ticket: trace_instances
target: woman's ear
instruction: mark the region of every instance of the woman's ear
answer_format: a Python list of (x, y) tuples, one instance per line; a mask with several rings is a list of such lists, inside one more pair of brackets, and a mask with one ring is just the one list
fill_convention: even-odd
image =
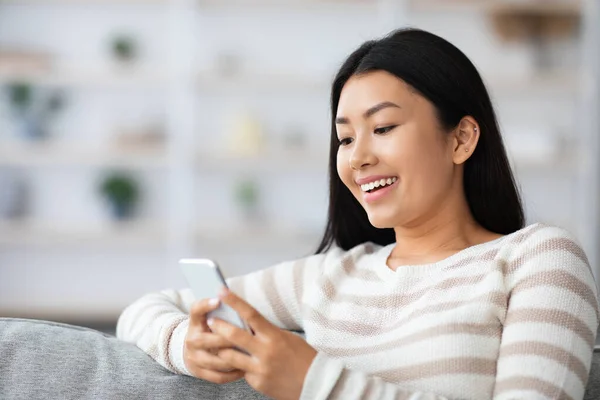
[(480, 135), (480, 129), (476, 120), (470, 116), (464, 116), (461, 120), (453, 132), (453, 153), (452, 157), (455, 164), (463, 164), (473, 153), (477, 145)]

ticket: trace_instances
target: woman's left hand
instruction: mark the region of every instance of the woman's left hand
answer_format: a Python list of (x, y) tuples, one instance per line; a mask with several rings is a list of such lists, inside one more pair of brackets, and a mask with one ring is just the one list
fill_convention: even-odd
[(274, 326), (250, 305), (230, 291), (225, 289), (219, 296), (223, 302), (233, 308), (252, 330), (254, 334), (221, 320), (215, 319), (209, 320), (209, 325), (213, 333), (220, 335), (232, 343), (237, 347), (246, 351), (248, 355), (233, 349), (224, 349), (219, 351), (218, 355), (230, 365), (245, 372), (244, 376), (249, 385), (258, 391), (270, 397), (278, 400), (299, 399), (306, 375), (313, 360), (318, 352), (297, 335)]

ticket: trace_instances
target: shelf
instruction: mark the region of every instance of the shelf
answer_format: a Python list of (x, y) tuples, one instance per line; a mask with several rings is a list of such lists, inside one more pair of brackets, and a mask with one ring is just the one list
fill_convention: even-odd
[(239, 91), (240, 89), (253, 90), (289, 90), (316, 91), (318, 90), (329, 91), (331, 84), (330, 79), (323, 77), (295, 74), (243, 72), (236, 73), (229, 76), (213, 71), (201, 71), (198, 75), (197, 81), (200, 89), (207, 90), (232, 90)]
[(513, 93), (517, 95), (536, 95), (548, 93), (555, 93), (575, 95), (581, 92), (581, 74), (575, 71), (563, 71), (540, 73), (530, 76), (515, 77), (496, 75), (488, 75), (482, 74), (487, 87), (494, 94), (504, 95)]
[(173, 0), (0, 0), (0, 6), (3, 5), (108, 5), (154, 5), (152, 4), (160, 5), (170, 4)]
[[(0, 72), (0, 85), (15, 82), (27, 82), (33, 85), (59, 87), (112, 88), (141, 89), (163, 89), (167, 88), (169, 80), (166, 72), (132, 69), (131, 71), (111, 72), (77, 70), (72, 72), (48, 72), (34, 71), (18, 73)], [(316, 76), (273, 73), (256, 73), (244, 72), (227, 77), (216, 72), (200, 72), (197, 77), (197, 89), (204, 91), (217, 92), (262, 91), (324, 92), (328, 94), (331, 88), (331, 80), (324, 76)], [(565, 90), (571, 92), (577, 91), (578, 75), (577, 71), (560, 71), (556, 72), (541, 73), (531, 77), (490, 76), (487, 81), (490, 87), (505, 92), (512, 90), (534, 91), (547, 90)]]
[[(217, 7), (221, 8), (230, 7), (297, 7), (340, 6), (373, 6), (378, 3), (373, 0), (197, 0), (196, 5), (203, 7)], [(176, 0), (0, 0), (0, 5), (94, 5), (168, 5), (175, 4)]]
[(53, 144), (43, 142), (33, 143), (20, 142), (14, 143), (0, 143), (0, 166), (23, 167), (68, 167), (72, 166), (85, 167), (112, 167), (135, 168), (167, 168), (167, 157), (165, 148), (160, 146), (153, 146), (143, 147), (94, 149), (89, 146), (69, 146)]
[(426, 12), (474, 11), (483, 12), (517, 11), (529, 13), (536, 13), (542, 15), (570, 14), (582, 12), (582, 2), (578, 0), (491, 0), (410, 0), (410, 7), (413, 11)]
[[(143, 68), (104, 70), (96, 70), (80, 68), (75, 68), (71, 70), (27, 70), (15, 71), (14, 68), (0, 65), (0, 84), (7, 84), (15, 82), (25, 82), (39, 86), (62, 87), (106, 88), (149, 89), (164, 89), (168, 87), (170, 80), (169, 74), (166, 70)], [(230, 91), (243, 89), (250, 90), (276, 90), (329, 91), (331, 82), (326, 77), (313, 77), (299, 74), (263, 73), (245, 72), (229, 76), (210, 71), (199, 72), (196, 80), (198, 89), (215, 91), (220, 90)]]
[(255, 247), (266, 246), (270, 248), (274, 248), (297, 245), (305, 248), (307, 244), (313, 245), (316, 249), (317, 241), (322, 237), (323, 231), (315, 228), (304, 228), (297, 226), (290, 226), (279, 223), (261, 223), (257, 222), (255, 223), (220, 224), (222, 225), (211, 224), (198, 225), (195, 236), (196, 242), (211, 251), (219, 251), (223, 249), (228, 249), (244, 247)]
[(0, 66), (0, 84), (8, 84), (14, 82), (25, 82), (39, 86), (64, 87), (115, 88), (143, 88), (158, 89), (165, 88), (169, 81), (167, 72), (163, 70), (144, 67), (118, 68), (101, 70), (79, 68), (59, 70), (31, 70), (15, 71), (8, 66)]
[(203, 153), (199, 153), (197, 157), (197, 167), (202, 170), (213, 171), (242, 172), (266, 172), (284, 170), (294, 170), (328, 173), (328, 153), (304, 152), (280, 151), (282, 152), (267, 152), (253, 156), (218, 155)]
[(305, 8), (326, 7), (337, 6), (344, 7), (355, 6), (368, 7), (372, 8), (376, 7), (378, 2), (375, 0), (197, 0), (198, 5), (201, 7), (212, 8), (243, 7), (270, 7), (293, 8)]
[(52, 225), (48, 224), (35, 223), (30, 221), (0, 221), (0, 246), (28, 246), (43, 247), (68, 246), (75, 247), (83, 245), (89, 245), (95, 247), (106, 247), (129, 248), (142, 246), (153, 247), (165, 245), (166, 241), (165, 224), (158, 221), (135, 221), (119, 223), (113, 222), (70, 225), (58, 223)]

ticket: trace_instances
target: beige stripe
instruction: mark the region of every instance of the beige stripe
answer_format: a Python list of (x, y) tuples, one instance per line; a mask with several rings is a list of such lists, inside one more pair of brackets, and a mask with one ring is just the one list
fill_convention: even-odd
[(402, 319), (389, 326), (391, 329), (395, 329), (405, 324), (413, 319), (418, 318), (426, 314), (437, 313), (439, 312), (453, 310), (468, 305), (473, 306), (480, 303), (483, 307), (486, 303), (496, 306), (505, 310), (507, 303), (507, 297), (504, 292), (494, 291), (479, 296), (462, 300), (433, 304), (422, 308), (414, 310)]
[(510, 263), (508, 267), (507, 274), (511, 274), (515, 272), (531, 259), (540, 255), (541, 254), (551, 252), (557, 250), (562, 250), (574, 256), (584, 263), (590, 272), (591, 274), (591, 269), (587, 257), (579, 245), (569, 239), (560, 237), (547, 239), (539, 243), (534, 247), (528, 250), (527, 252)]
[(356, 269), (347, 275), (350, 277), (359, 280), (367, 282), (382, 282), (383, 280), (375, 272), (371, 270), (361, 269)]
[(551, 383), (542, 380), (537, 378), (525, 377), (514, 377), (497, 382), (494, 391), (494, 398), (505, 392), (517, 390), (532, 390), (542, 394), (547, 397), (552, 399), (569, 400), (575, 400), (560, 388)]
[[(377, 282), (382, 280), (373, 270), (359, 269), (357, 268), (357, 264), (354, 258), (349, 255), (344, 257), (343, 257), (340, 263), (341, 267), (340, 276), (342, 272), (346, 275), (353, 278), (360, 279), (366, 281), (373, 281)], [(338, 275), (333, 278), (338, 280)]]
[(384, 246), (375, 245), (375, 244), (371, 242), (368, 242), (364, 244), (364, 254), (369, 255), (373, 254), (379, 250)]
[(500, 359), (509, 356), (533, 355), (553, 360), (561, 364), (580, 379), (584, 387), (588, 378), (588, 371), (585, 365), (573, 354), (559, 347), (538, 341), (524, 341), (507, 345), (501, 347), (500, 355)]
[[(452, 310), (469, 305), (475, 305), (479, 303), (490, 303), (498, 307), (506, 308), (506, 295), (501, 292), (491, 292), (477, 297), (459, 301), (454, 301), (443, 303), (435, 304), (419, 309), (413, 311), (404, 317), (390, 325), (386, 326), (380, 326), (378, 333), (383, 334), (388, 333), (401, 328), (414, 319), (419, 318), (427, 314), (435, 314), (441, 312)], [(349, 349), (345, 346), (339, 348), (327, 347), (327, 352), (331, 351), (333, 353), (340, 351), (345, 354), (357, 355), (388, 350), (390, 346), (394, 347), (394, 345), (389, 343), (385, 343), (377, 346), (369, 346), (352, 349)], [(350, 332), (356, 334), (353, 330)]]
[(595, 332), (588, 328), (583, 321), (567, 312), (556, 309), (527, 308), (523, 309), (512, 310), (508, 312), (505, 324), (505, 329), (513, 324), (533, 322), (539, 322), (549, 324), (570, 330), (582, 338), (592, 350), (594, 343)]
[(429, 293), (433, 290), (445, 290), (462, 286), (469, 286), (481, 282), (489, 273), (482, 274), (465, 277), (452, 277), (420, 290), (407, 294), (400, 293), (391, 295), (367, 295), (365, 296), (341, 293), (331, 280), (325, 278), (322, 283), (322, 290), (325, 297), (331, 302), (348, 303), (369, 308), (386, 309), (402, 307), (413, 303)]
[(540, 230), (546, 228), (546, 225), (538, 224), (522, 231), (517, 231), (510, 237), (498, 243), (496, 246), (499, 246), (485, 252), (485, 253), (467, 257), (443, 269), (453, 269), (465, 267), (472, 263), (479, 263), (487, 261), (493, 261), (497, 256), (501, 246), (505, 246), (507, 244), (519, 244), (528, 239), (531, 235)]
[(494, 261), (499, 252), (499, 248), (494, 248), (483, 253), (463, 258), (458, 260), (450, 265), (443, 268), (444, 271), (467, 267), (473, 264), (480, 264), (483, 262), (487, 262)]
[(287, 329), (295, 329), (298, 327), (291, 313), (287, 308), (277, 289), (276, 283), (274, 278), (275, 272), (275, 268), (264, 270), (261, 286), (276, 317)]
[(525, 278), (519, 282), (514, 286), (513, 291), (525, 290), (542, 286), (549, 286), (566, 290), (578, 296), (588, 303), (595, 313), (597, 319), (599, 316), (598, 303), (595, 295), (591, 288), (585, 283), (581, 281), (576, 277), (562, 270), (554, 269), (540, 272)]
[(548, 226), (544, 224), (539, 223), (524, 229), (521, 231), (517, 231), (511, 239), (510, 237), (510, 244), (519, 244), (523, 242), (537, 232), (548, 227)]
[(172, 324), (168, 326), (168, 330), (165, 337), (164, 342), (159, 344), (159, 348), (165, 349), (165, 363), (167, 367), (172, 370), (181, 375), (185, 373), (174, 366), (176, 365), (171, 362), (168, 350), (169, 348), (171, 339), (175, 329), (178, 328), (176, 327), (188, 317), (185, 317), (179, 318), (172, 323)]
[(451, 358), (439, 359), (419, 364), (412, 365), (391, 370), (376, 372), (372, 374), (378, 376), (386, 381), (394, 383), (400, 383), (408, 381), (430, 378), (440, 376), (445, 376), (455, 374), (469, 374), (494, 377), (496, 373), (496, 359), (487, 359), (472, 357), (457, 357)]
[(297, 261), (293, 263), (292, 280), (292, 284), (293, 286), (295, 299), (299, 309), (302, 313), (302, 297), (304, 281), (304, 271), (306, 267), (307, 259), (302, 259)]
[(306, 305), (305, 320), (310, 321), (322, 327), (339, 332), (349, 332), (361, 336), (371, 336), (377, 334), (381, 331), (381, 327), (377, 325), (372, 325), (354, 321), (331, 318), (328, 318), (317, 310)]
[[(494, 324), (451, 323), (433, 326), (398, 339), (382, 344), (374, 346), (373, 345), (358, 348), (338, 347), (319, 347), (319, 350), (331, 356), (354, 356), (368, 354), (379, 353), (394, 350), (426, 340), (432, 340), (441, 336), (445, 336), (463, 334), (487, 337), (500, 340), (501, 336), (501, 326)], [(351, 332), (357, 335), (361, 335), (361, 332)]]

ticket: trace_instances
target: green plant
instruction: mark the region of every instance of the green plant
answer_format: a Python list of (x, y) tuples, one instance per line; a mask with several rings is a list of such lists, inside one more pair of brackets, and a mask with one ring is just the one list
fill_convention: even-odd
[(131, 37), (122, 35), (115, 37), (112, 43), (112, 49), (113, 53), (117, 59), (124, 61), (130, 61), (134, 59), (136, 55), (136, 44), (135, 40)]
[(125, 174), (119, 173), (113, 173), (104, 179), (100, 187), (101, 193), (112, 202), (119, 205), (131, 205), (135, 204), (139, 196), (139, 189), (136, 181), (132, 178)]
[(250, 180), (246, 180), (239, 183), (236, 189), (236, 197), (239, 203), (246, 207), (253, 207), (257, 205), (258, 199), (258, 195), (259, 191), (257, 186), (255, 182)]
[(31, 85), (24, 83), (19, 82), (17, 83), (13, 83), (8, 85), (8, 91), (10, 102), (14, 108), (21, 112), (26, 112), (31, 106), (33, 102), (33, 91)]

